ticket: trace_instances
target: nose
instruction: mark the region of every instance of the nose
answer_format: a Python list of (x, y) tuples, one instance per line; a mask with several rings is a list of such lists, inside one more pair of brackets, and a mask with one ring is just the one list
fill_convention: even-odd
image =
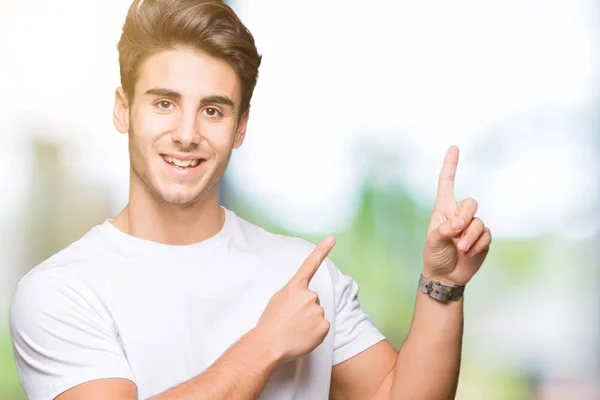
[(178, 125), (173, 131), (172, 136), (173, 140), (183, 148), (188, 148), (199, 144), (201, 137), (198, 124), (196, 110), (186, 110), (181, 113)]

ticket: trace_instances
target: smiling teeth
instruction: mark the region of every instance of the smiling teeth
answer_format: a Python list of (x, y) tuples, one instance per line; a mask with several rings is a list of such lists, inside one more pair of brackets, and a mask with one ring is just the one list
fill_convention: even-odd
[(189, 160), (183, 160), (175, 158), (168, 156), (164, 156), (165, 161), (172, 164), (176, 165), (180, 167), (193, 167), (197, 166), (200, 162), (200, 160), (199, 159)]

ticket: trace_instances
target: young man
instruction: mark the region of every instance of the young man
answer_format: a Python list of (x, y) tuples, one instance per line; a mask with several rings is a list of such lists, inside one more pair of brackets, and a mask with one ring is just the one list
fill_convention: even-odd
[(451, 146), (441, 170), (438, 193), (424, 251), (424, 264), (411, 332), (399, 352), (387, 342), (358, 304), (356, 282), (341, 273), (327, 256), (335, 241), (331, 236), (316, 246), (300, 239), (271, 234), (218, 205), (217, 184), (227, 166), (233, 148), (243, 145), (251, 98), (261, 60), (252, 37), (230, 8), (216, 0), (135, 0), (129, 11), (119, 45), (122, 88), (116, 90), (114, 121), (117, 131), (128, 133), (131, 171), (129, 203), (115, 218), (91, 229), (85, 236), (31, 270), (19, 283), (11, 305), (11, 329), (17, 366), (23, 386), (31, 400), (116, 399), (305, 399), (446, 399), (454, 397), (458, 378), (462, 337), (463, 287), (483, 264), (491, 242), (490, 232), (475, 215), (477, 204), (472, 198), (456, 203), (452, 192), (459, 150)]

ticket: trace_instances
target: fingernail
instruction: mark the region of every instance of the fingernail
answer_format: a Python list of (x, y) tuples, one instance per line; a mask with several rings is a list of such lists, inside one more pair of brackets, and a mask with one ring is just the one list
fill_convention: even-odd
[(335, 242), (335, 238), (330, 236), (325, 239), (325, 242), (327, 245), (331, 245)]
[(452, 226), (454, 229), (458, 229), (462, 227), (463, 223), (462, 219), (457, 217), (458, 218), (454, 218), (452, 222)]
[(461, 240), (458, 245), (462, 250), (467, 251), (469, 248), (469, 243), (465, 240)]

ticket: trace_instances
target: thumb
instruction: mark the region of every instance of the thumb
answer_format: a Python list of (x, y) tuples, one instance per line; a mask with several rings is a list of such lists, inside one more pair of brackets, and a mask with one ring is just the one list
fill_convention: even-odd
[(454, 218), (444, 221), (437, 229), (433, 229), (430, 236), (429, 245), (433, 248), (441, 248), (446, 247), (451, 241), (452, 243), (452, 239), (460, 235), (464, 227), (465, 221), (460, 217), (454, 217)]

